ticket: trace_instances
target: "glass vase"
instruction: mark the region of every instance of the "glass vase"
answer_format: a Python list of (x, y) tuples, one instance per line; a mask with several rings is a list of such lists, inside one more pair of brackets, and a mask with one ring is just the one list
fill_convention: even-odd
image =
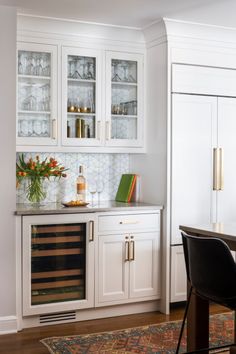
[(38, 177), (33, 177), (28, 180), (28, 184), (26, 192), (27, 199), (32, 203), (39, 203), (43, 201), (46, 197), (46, 192), (44, 186), (44, 178)]

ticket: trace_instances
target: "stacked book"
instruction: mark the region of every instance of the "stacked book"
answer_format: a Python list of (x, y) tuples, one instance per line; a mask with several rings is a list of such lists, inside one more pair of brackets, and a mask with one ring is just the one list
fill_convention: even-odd
[(140, 179), (139, 175), (133, 174), (122, 174), (121, 178), (117, 192), (115, 199), (116, 201), (123, 202), (138, 202), (140, 198)]

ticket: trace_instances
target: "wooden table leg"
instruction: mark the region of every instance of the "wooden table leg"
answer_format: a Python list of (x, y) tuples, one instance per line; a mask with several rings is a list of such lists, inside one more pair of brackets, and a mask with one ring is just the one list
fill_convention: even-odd
[[(209, 302), (203, 299), (196, 295), (192, 294), (191, 301), (188, 313), (187, 320), (187, 351), (193, 351), (197, 349), (200, 349), (209, 347)], [(204, 352), (201, 353), (208, 353), (208, 351)]]

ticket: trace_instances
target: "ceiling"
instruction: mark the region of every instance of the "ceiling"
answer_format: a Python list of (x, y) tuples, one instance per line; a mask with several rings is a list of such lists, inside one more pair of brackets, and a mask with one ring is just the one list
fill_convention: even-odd
[(82, 21), (110, 24), (121, 26), (126, 26), (139, 28), (143, 28), (163, 17), (173, 18), (180, 20), (199, 22), (225, 26), (236, 27), (236, 0), (39, 0), (0, 0), (0, 5), (13, 6), (17, 7), (19, 13), (33, 14), (52, 17), (65, 18)]

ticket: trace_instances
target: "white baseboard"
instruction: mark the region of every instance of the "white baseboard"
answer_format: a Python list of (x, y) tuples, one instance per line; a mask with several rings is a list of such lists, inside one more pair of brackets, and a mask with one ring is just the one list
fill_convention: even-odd
[(0, 317), (0, 335), (12, 333), (16, 333), (17, 331), (17, 317), (15, 316), (7, 316), (3, 317)]

